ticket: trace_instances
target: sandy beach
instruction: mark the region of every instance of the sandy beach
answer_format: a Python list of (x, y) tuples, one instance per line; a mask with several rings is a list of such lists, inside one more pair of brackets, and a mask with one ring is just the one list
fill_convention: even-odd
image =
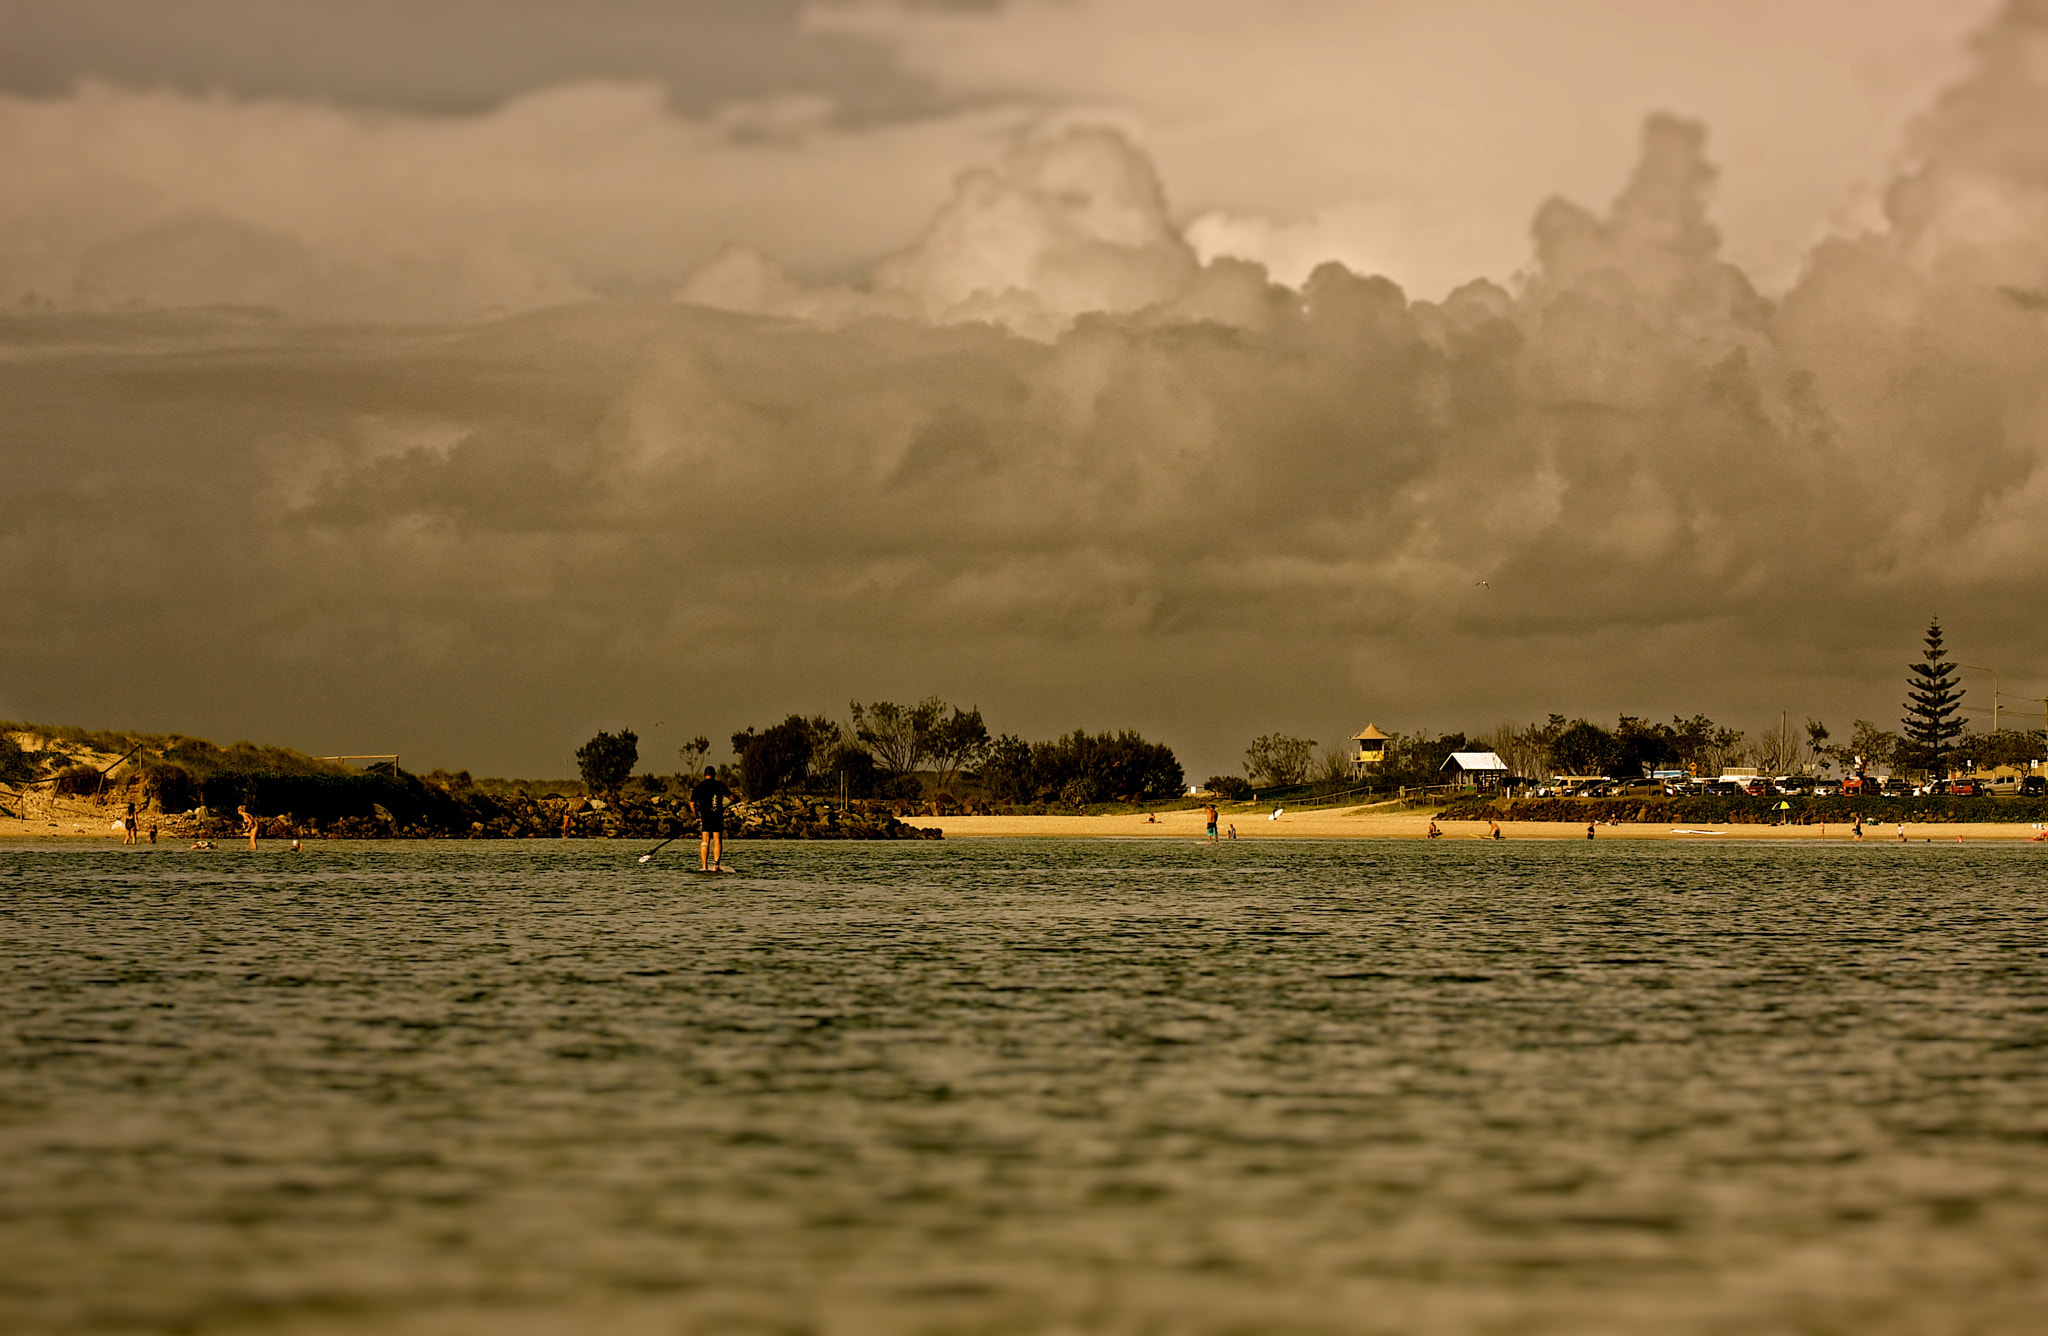
[[(909, 817), (911, 825), (942, 828), (947, 838), (1069, 838), (1201, 840), (1204, 836), (1200, 808), (1155, 813), (1153, 821), (1144, 814)], [(1424, 839), (1433, 814), (1429, 811), (1395, 811), (1373, 806), (1283, 812), (1272, 820), (1269, 811), (1224, 810), (1220, 824), (1226, 832), (1234, 824), (1239, 839)], [(1674, 825), (1657, 823), (1598, 825), (1595, 839), (1753, 839), (1855, 842), (1849, 824), (1769, 826), (1741, 824)], [(96, 839), (120, 842), (113, 809), (59, 799), (48, 812), (31, 816), (0, 815), (0, 839)], [(1908, 823), (1904, 826), (1907, 841), (2028, 841), (2042, 832), (2030, 823)], [(1548, 822), (1507, 822), (1501, 826), (1504, 839), (1585, 839), (1583, 824)], [(1444, 839), (1489, 839), (1488, 824), (1478, 821), (1440, 821)], [(1866, 824), (1863, 842), (1899, 842), (1897, 823)], [(0, 799), (0, 811), (15, 812), (18, 805)]]
[[(118, 809), (49, 796), (46, 790), (25, 803), (20, 791), (0, 788), (0, 839), (47, 838), (106, 838), (118, 843), (122, 835), (115, 823), (120, 814)], [(145, 816), (141, 824), (145, 837), (149, 822)]]
[[(1157, 814), (1155, 824), (1142, 814), (1013, 816), (910, 817), (914, 824), (941, 827), (948, 838), (1045, 837), (1074, 838), (1149, 838), (1199, 840), (1204, 837), (1202, 811), (1198, 808)], [(1220, 825), (1225, 832), (1234, 824), (1239, 839), (1424, 839), (1433, 814), (1428, 811), (1394, 811), (1372, 807), (1284, 811), (1274, 820), (1268, 811), (1223, 811)], [(1595, 839), (1757, 839), (1855, 842), (1850, 824), (1772, 826), (1737, 824), (1672, 825), (1644, 823), (1597, 826)], [(2041, 832), (2029, 823), (1906, 823), (1908, 841), (2026, 841)], [(1507, 822), (1501, 826), (1504, 839), (1585, 839), (1584, 824), (1551, 822)], [(1445, 839), (1489, 839), (1489, 825), (1482, 821), (1439, 821)], [(1863, 842), (1899, 841), (1895, 824), (1865, 825)]]

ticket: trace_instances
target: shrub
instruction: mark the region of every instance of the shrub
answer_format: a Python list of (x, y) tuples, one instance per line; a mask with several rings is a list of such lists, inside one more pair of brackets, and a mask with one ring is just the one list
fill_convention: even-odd
[(1148, 742), (1133, 730), (1092, 735), (1078, 729), (1067, 736), (1031, 747), (1031, 773), (1037, 792), (1057, 795), (1062, 801), (1073, 802), (1075, 794), (1086, 794), (1085, 802), (1173, 797), (1180, 793), (1185, 775), (1170, 748)]
[(96, 767), (74, 763), (61, 770), (55, 777), (55, 790), (60, 794), (70, 796), (84, 796), (98, 792), (102, 784), (102, 774)]
[(1247, 772), (1254, 778), (1270, 786), (1290, 786), (1300, 784), (1307, 777), (1314, 758), (1315, 741), (1288, 735), (1262, 735), (1253, 741), (1246, 753)]
[(980, 781), (985, 792), (999, 801), (1026, 802), (1035, 796), (1036, 784), (1033, 772), (1033, 748), (1016, 735), (1002, 735), (987, 750), (979, 772)]
[(851, 798), (866, 798), (876, 794), (880, 781), (880, 774), (873, 758), (866, 750), (858, 746), (835, 744), (830, 753), (821, 759), (814, 755), (811, 767), (812, 786), (837, 796), (843, 782), (846, 795)]
[(36, 758), (31, 754), (25, 751), (6, 732), (0, 732), (0, 783), (22, 783), (32, 780), (37, 770)]
[(163, 763), (145, 765), (137, 773), (133, 782), (144, 805), (153, 801), (164, 812), (184, 812), (197, 806), (198, 789), (190, 773), (180, 766)]
[(614, 795), (628, 778), (637, 762), (637, 735), (630, 729), (622, 729), (617, 735), (601, 731), (575, 753), (575, 757), (584, 782), (595, 792), (606, 795)]
[(1226, 800), (1235, 800), (1243, 798), (1252, 792), (1252, 786), (1246, 779), (1232, 775), (1215, 775), (1206, 780), (1204, 786), (1210, 793)]
[(784, 788), (801, 785), (808, 773), (811, 761), (812, 741), (810, 729), (803, 717), (793, 715), (757, 735), (751, 728), (732, 737), (732, 746), (739, 759), (742, 785), (748, 798), (764, 798)]

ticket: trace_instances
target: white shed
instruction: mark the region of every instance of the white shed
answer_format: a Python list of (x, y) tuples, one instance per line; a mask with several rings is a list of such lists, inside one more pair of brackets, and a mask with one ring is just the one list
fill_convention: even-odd
[(1467, 787), (1488, 788), (1498, 786), (1508, 776), (1508, 767), (1497, 754), (1491, 751), (1463, 751), (1451, 753), (1440, 769), (1451, 774), (1453, 782)]

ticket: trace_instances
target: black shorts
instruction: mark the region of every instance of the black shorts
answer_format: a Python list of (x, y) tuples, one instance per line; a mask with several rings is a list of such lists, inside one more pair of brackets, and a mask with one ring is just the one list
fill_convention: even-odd
[(724, 831), (722, 818), (703, 821), (701, 825), (702, 833), (706, 835), (722, 835)]

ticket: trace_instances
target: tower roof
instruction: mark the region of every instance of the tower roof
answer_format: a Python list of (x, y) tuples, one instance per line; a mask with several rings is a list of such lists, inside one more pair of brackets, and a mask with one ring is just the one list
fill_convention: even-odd
[(1381, 731), (1373, 724), (1369, 724), (1365, 730), (1353, 736), (1353, 740), (1363, 741), (1368, 740), (1390, 740), (1390, 735)]

